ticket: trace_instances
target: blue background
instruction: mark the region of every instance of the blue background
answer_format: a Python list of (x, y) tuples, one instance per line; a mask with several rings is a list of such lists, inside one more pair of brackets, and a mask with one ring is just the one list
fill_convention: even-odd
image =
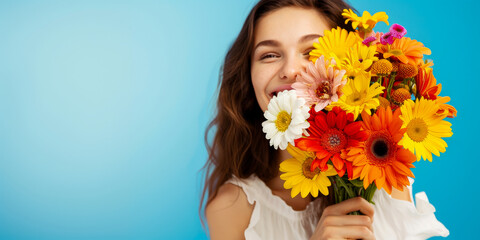
[[(0, 1), (0, 239), (207, 239), (197, 215), (201, 185), (199, 171), (207, 157), (203, 139), (204, 130), (212, 115), (215, 101), (214, 97), (221, 63), (228, 48), (238, 33), (247, 14), (256, 1), (81, 1)], [(458, 118), (452, 120), (454, 135), (446, 140), (449, 145), (448, 151), (432, 162), (416, 163), (414, 192), (425, 191), (437, 209), (436, 216), (451, 232), (449, 239), (466, 239), (474, 237), (479, 212), (477, 171), (478, 155), (477, 139), (480, 133), (476, 124), (479, 82), (477, 74), (478, 32), (473, 24), (478, 3), (474, 1), (394, 0), (372, 1), (355, 0), (350, 2), (361, 12), (387, 11), (391, 25), (398, 22), (407, 28), (409, 36), (422, 42), (431, 49), (435, 76), (443, 86), (442, 95), (452, 96), (451, 104), (458, 109)], [(386, 30), (387, 26), (381, 22), (376, 30)]]

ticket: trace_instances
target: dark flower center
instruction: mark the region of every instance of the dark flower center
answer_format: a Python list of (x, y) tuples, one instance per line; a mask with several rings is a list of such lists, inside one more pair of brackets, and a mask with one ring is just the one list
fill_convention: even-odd
[(325, 81), (321, 83), (316, 90), (316, 93), (317, 97), (323, 100), (329, 99), (331, 95), (330, 94), (330, 83), (329, 81)]
[(311, 168), (311, 166), (314, 159), (310, 158), (307, 158), (302, 165), (303, 175), (307, 178), (312, 179), (318, 174), (321, 172), (319, 168), (317, 167), (312, 173)]
[(366, 154), (370, 164), (379, 166), (383, 166), (389, 163), (391, 159), (395, 157), (397, 146), (396, 142), (394, 142), (390, 134), (386, 131), (376, 131), (371, 134), (365, 143), (365, 148)]
[(388, 154), (388, 145), (385, 140), (386, 139), (376, 139), (372, 145), (372, 151), (375, 156), (379, 158), (385, 158)]

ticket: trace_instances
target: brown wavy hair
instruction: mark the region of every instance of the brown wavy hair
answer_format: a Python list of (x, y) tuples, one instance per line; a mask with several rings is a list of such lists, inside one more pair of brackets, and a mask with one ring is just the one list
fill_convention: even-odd
[[(323, 15), (332, 27), (339, 26), (348, 30), (353, 30), (351, 25), (346, 25), (341, 14), (343, 9), (353, 8), (342, 0), (260, 0), (253, 8), (249, 14), (239, 34), (225, 57), (219, 83), (216, 116), (207, 127), (205, 134), (205, 140), (209, 156), (207, 162), (203, 168), (204, 174), (204, 187), (201, 198), (200, 211), (216, 196), (220, 187), (233, 176), (241, 178), (247, 178), (253, 173), (266, 182), (277, 176), (279, 172), (277, 165), (277, 151), (270, 147), (262, 130), (261, 124), (264, 120), (263, 113), (258, 104), (255, 95), (250, 75), (251, 59), (254, 41), (254, 29), (259, 19), (272, 11), (285, 7), (292, 6), (311, 9), (315, 9)], [(213, 141), (209, 144), (208, 138), (211, 130), (215, 130)], [(205, 203), (206, 194), (208, 197)]]

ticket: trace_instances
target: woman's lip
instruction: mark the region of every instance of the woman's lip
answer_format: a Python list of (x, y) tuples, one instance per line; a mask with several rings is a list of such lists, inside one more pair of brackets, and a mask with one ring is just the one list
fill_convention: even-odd
[(293, 88), (292, 89), (292, 84), (288, 84), (290, 85), (282, 85), (278, 87), (277, 87), (271, 92), (269, 93), (270, 97), (272, 97), (280, 92), (284, 91), (285, 90), (292, 90)]

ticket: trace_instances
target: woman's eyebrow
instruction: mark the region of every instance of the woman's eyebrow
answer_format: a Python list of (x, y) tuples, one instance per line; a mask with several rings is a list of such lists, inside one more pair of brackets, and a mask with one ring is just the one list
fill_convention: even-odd
[(316, 39), (320, 37), (324, 37), (322, 35), (316, 34), (307, 34), (309, 35), (305, 35), (300, 38), (299, 42), (304, 42), (309, 41), (313, 39)]
[(270, 46), (277, 47), (281, 44), (277, 41), (275, 40), (265, 40), (260, 42), (255, 46), (253, 51), (255, 52), (256, 49), (261, 46)]
[[(278, 41), (274, 40), (266, 40), (259, 42), (254, 48), (253, 53), (256, 49), (262, 46), (269, 46), (276, 47), (280, 46), (280, 43)], [(305, 35), (300, 38), (299, 42), (304, 42), (309, 41), (313, 39), (318, 39), (316, 38), (322, 37), (322, 35), (316, 34), (307, 34), (309, 35)]]

